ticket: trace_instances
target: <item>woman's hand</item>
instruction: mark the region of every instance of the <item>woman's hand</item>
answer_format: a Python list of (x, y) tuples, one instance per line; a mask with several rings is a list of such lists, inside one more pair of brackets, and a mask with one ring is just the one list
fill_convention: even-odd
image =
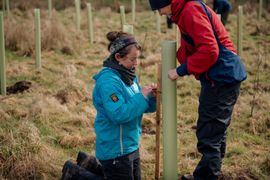
[(149, 86), (144, 86), (142, 87), (141, 92), (144, 96), (145, 98), (152, 97), (156, 97), (157, 91), (157, 86), (156, 84), (152, 84)]
[(149, 86), (152, 88), (151, 95), (152, 97), (156, 97), (157, 95), (157, 84), (154, 84), (154, 83)]
[(141, 88), (141, 92), (146, 99), (150, 96), (152, 91), (152, 87), (150, 86), (144, 86)]

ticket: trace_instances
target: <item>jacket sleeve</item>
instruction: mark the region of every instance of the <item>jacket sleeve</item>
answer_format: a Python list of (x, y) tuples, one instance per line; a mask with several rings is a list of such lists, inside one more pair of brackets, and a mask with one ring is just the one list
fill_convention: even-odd
[[(154, 97), (148, 97), (147, 99), (148, 107), (145, 112), (145, 113), (149, 113), (157, 111), (156, 110), (156, 98)], [(141, 86), (140, 86), (137, 78), (134, 80), (137, 85), (139, 89), (140, 90), (141, 90)]]
[(118, 124), (122, 124), (130, 121), (137, 117), (141, 116), (146, 110), (148, 107), (148, 103), (147, 101), (141, 93), (137, 93), (129, 99), (124, 99), (122, 90), (121, 83), (119, 82), (115, 79), (113, 79), (108, 82), (104, 81), (103, 82), (101, 86), (100, 84), (99, 91), (104, 109), (107, 116), (113, 123)]
[[(207, 71), (216, 61), (218, 56), (219, 50), (217, 42), (214, 35), (210, 21), (209, 22), (208, 17), (201, 6), (195, 2), (189, 5), (189, 7), (184, 9), (182, 13), (183, 15), (181, 23), (184, 23), (180, 26), (184, 27), (184, 31), (193, 39), (195, 46), (195, 51), (192, 55), (187, 56), (186, 63), (187, 72), (196, 76), (201, 74)], [(208, 7), (209, 13), (210, 11)]]
[(181, 64), (186, 63), (186, 58), (187, 58), (185, 49), (186, 49), (185, 45), (186, 47), (186, 43), (181, 37), (180, 41), (181, 43), (179, 49), (177, 51), (177, 58), (178, 60)]
[(145, 112), (147, 113), (151, 113), (156, 111), (156, 97), (151, 97), (148, 99), (148, 103), (149, 107), (148, 108)]
[(186, 61), (187, 58), (186, 53), (186, 45), (187, 45), (185, 41), (181, 38), (181, 44), (178, 50), (177, 51), (177, 58), (181, 65), (176, 68), (177, 74), (180, 76), (188, 75), (189, 74), (187, 70), (187, 66)]

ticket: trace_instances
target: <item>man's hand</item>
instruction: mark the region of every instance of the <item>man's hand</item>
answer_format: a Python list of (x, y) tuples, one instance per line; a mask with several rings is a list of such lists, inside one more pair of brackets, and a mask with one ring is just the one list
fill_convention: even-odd
[(176, 80), (179, 76), (177, 73), (176, 69), (172, 69), (168, 71), (168, 78), (172, 80), (172, 81)]

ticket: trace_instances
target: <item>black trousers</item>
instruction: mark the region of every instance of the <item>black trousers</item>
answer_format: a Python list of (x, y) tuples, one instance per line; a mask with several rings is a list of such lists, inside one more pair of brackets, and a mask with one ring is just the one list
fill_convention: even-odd
[(105, 174), (107, 180), (141, 180), (141, 171), (140, 162), (139, 149), (129, 154), (116, 158), (116, 159), (101, 161), (100, 162), (102, 165), (104, 174)]
[(209, 85), (202, 85), (199, 100), (199, 117), (197, 123), (197, 129), (196, 134), (198, 141), (197, 145), (198, 151), (203, 155), (193, 174), (195, 180), (216, 180), (220, 174), (222, 159), (224, 158), (226, 147), (226, 137), (227, 129), (230, 123), (233, 110), (235, 104), (239, 95), (240, 87), (240, 83), (229, 85), (218, 87), (212, 87)]
[(104, 180), (104, 177), (100, 175), (98, 175), (84, 169), (80, 171), (78, 175), (78, 176), (71, 178), (71, 180)]

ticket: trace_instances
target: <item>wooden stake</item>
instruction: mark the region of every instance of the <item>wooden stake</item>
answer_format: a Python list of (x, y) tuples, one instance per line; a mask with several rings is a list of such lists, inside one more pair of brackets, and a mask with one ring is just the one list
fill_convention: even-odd
[(161, 95), (161, 64), (159, 63), (157, 67), (157, 88), (156, 105), (156, 154), (155, 171), (155, 180), (159, 180), (160, 176), (160, 120), (161, 102), (160, 103)]
[(0, 12), (0, 74), (1, 90), (1, 95), (6, 95), (6, 74), (5, 57), (5, 50), (4, 33), (4, 23), (3, 12)]
[(242, 52), (242, 42), (243, 36), (242, 32), (243, 34), (242, 28), (243, 30), (243, 11), (242, 6), (238, 6), (238, 35), (237, 48), (238, 54), (241, 58)]

